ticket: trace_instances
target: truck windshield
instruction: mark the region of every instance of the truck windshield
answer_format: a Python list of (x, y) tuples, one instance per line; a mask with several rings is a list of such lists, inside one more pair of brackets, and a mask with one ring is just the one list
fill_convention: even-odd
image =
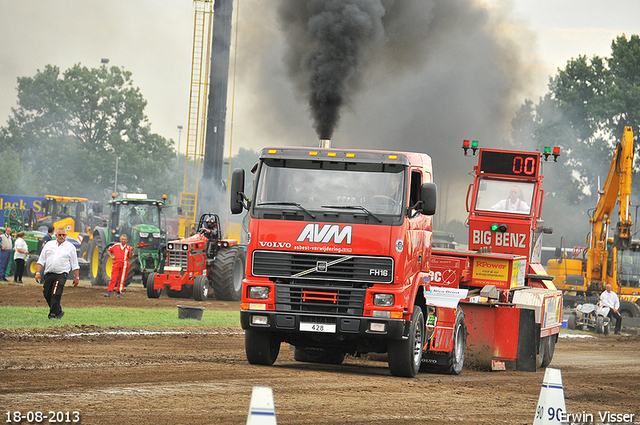
[(384, 215), (402, 215), (406, 197), (404, 189), (405, 174), (403, 166), (383, 164), (332, 164), (335, 170), (323, 163), (308, 161), (296, 161), (293, 165), (290, 160), (285, 167), (283, 161), (270, 163), (265, 161), (261, 168), (256, 191), (254, 207), (281, 208), (283, 202), (295, 203), (308, 210), (327, 210), (335, 206), (337, 211), (350, 211), (345, 206), (365, 207), (361, 211)]
[(501, 211), (511, 213), (529, 215), (530, 211), (535, 183), (506, 181), (484, 179), (480, 181), (476, 199), (475, 210), (486, 211)]

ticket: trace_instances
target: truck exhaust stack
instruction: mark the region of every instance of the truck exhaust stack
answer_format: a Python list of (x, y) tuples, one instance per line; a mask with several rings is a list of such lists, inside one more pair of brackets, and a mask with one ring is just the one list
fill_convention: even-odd
[(329, 139), (320, 139), (319, 142), (319, 148), (331, 148), (331, 140)]

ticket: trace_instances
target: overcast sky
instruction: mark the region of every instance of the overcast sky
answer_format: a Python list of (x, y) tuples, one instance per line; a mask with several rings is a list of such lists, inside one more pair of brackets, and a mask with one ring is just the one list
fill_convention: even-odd
[[(48, 64), (57, 65), (63, 72), (77, 62), (88, 67), (98, 67), (102, 58), (108, 58), (110, 65), (122, 66), (133, 73), (134, 84), (139, 87), (148, 104), (146, 112), (154, 132), (177, 141), (179, 124), (186, 128), (194, 9), (191, 0), (0, 0), (0, 125), (4, 126), (16, 101), (16, 79), (21, 76), (32, 76)], [(474, 2), (490, 12), (506, 34), (505, 39), (512, 42), (531, 72), (511, 98), (513, 109), (526, 97), (536, 98), (545, 92), (548, 78), (569, 59), (578, 55), (609, 55), (611, 40), (620, 34), (639, 34), (640, 0), (439, 0), (464, 6), (466, 2)], [(298, 144), (312, 144), (315, 138), (305, 103), (295, 92), (285, 75), (282, 63), (282, 43), (273, 41), (281, 38), (273, 0), (240, 0), (239, 46), (233, 150), (242, 147), (258, 149), (271, 142), (275, 132), (282, 143), (293, 140)], [(356, 119), (364, 103), (371, 106), (372, 115), (376, 110), (374, 88), (370, 84), (361, 97), (353, 101), (343, 116), (344, 131), (336, 136), (355, 136), (364, 125)], [(278, 93), (270, 101), (260, 100), (263, 93)], [(270, 72), (271, 78), (257, 78), (254, 74)], [(364, 131), (362, 137), (373, 137)], [(391, 90), (389, 85), (380, 90)]]

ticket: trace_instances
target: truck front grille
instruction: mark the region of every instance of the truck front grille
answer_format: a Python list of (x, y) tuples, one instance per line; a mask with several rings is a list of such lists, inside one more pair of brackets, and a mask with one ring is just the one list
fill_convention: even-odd
[(394, 270), (393, 257), (359, 256), (289, 252), (257, 250), (253, 252), (252, 265), (252, 275), (257, 276), (286, 279), (310, 279), (328, 281), (341, 281), (379, 283), (392, 283)]
[(332, 287), (305, 285), (304, 286), (281, 284), (275, 284), (276, 311), (309, 312), (332, 314), (339, 314), (361, 316), (363, 312), (365, 299), (366, 289), (356, 288)]

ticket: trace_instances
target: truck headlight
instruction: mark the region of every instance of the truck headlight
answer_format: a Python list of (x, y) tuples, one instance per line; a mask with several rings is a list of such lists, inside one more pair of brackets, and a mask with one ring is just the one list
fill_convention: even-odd
[(140, 232), (139, 235), (141, 238), (147, 238), (149, 235), (149, 233), (145, 232)]
[(383, 293), (375, 293), (373, 299), (373, 304), (377, 306), (391, 307), (394, 303), (394, 296), (393, 294)]
[(169, 243), (167, 247), (170, 251), (171, 250), (174, 249), (174, 245), (173, 243)]
[(161, 233), (157, 232), (156, 232), (151, 235), (155, 238), (159, 238), (161, 237)]
[(269, 287), (263, 286), (253, 286), (249, 287), (248, 297), (252, 299), (267, 299), (269, 296)]

